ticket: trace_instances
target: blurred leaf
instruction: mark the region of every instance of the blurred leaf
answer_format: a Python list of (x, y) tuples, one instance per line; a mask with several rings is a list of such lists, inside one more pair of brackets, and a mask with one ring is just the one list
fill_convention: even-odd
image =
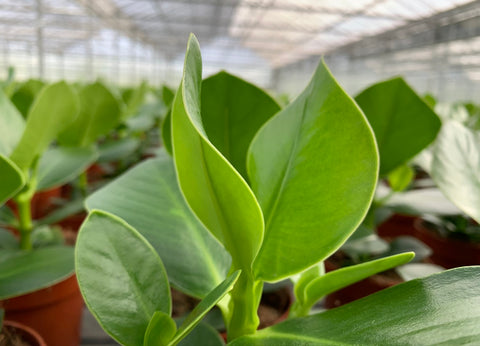
[(167, 152), (171, 155), (173, 155), (172, 143), (171, 134), (171, 111), (169, 111), (166, 116), (162, 124), (161, 132), (162, 136), (163, 144)]
[(44, 86), (46, 84), (39, 80), (34, 79), (30, 79), (22, 84), (20, 86), (12, 95), (11, 98), (12, 102), (20, 112), (24, 118), (27, 118), (28, 113), (30, 108), (34, 101), (36, 97)]
[(139, 86), (135, 88), (128, 89), (121, 95), (124, 101), (126, 106), (124, 110), (122, 115), (122, 119), (126, 119), (131, 116), (137, 114), (137, 113), (141, 106), (144, 102), (146, 95), (148, 91), (148, 84), (145, 80)]
[(69, 247), (61, 247), (48, 247), (32, 251), (22, 251), (18, 250), (10, 255), (5, 259), (0, 261), (0, 300), (17, 296), (32, 292), (52, 285), (61, 281), (74, 273), (74, 249)]
[(134, 153), (139, 148), (140, 144), (140, 139), (136, 138), (129, 137), (125, 137), (125, 138), (108, 141), (103, 143), (98, 146), (99, 155), (98, 162), (113, 162), (125, 159)]
[(79, 176), (83, 172), (92, 164), (94, 163), (98, 156), (97, 151), (95, 147), (55, 147), (46, 151), (39, 161), (38, 173), (37, 174), (38, 184), (36, 190), (38, 191), (47, 190), (55, 187), (60, 186), (73, 180)]
[(80, 101), (80, 113), (73, 123), (60, 133), (58, 140), (63, 145), (67, 146), (88, 147), (95, 143), (100, 136), (107, 134), (120, 123), (121, 115), (120, 105), (117, 99), (108, 88), (99, 82), (88, 85), (81, 89), (79, 93)]
[(246, 164), (248, 148), (253, 138), (263, 124), (281, 109), (273, 98), (260, 88), (226, 72), (222, 71), (202, 81), (201, 96), (201, 115), (205, 132), (211, 142), (236, 169), (246, 180), (247, 178)]
[(28, 169), (34, 159), (43, 153), (49, 145), (57, 136), (61, 132), (76, 118), (78, 111), (78, 102), (77, 97), (72, 88), (64, 82), (59, 82), (50, 85), (42, 89), (30, 109), (25, 129), (21, 138), (18, 144), (11, 155), (11, 160), (17, 164), (20, 169), (24, 170)]
[(6, 229), (0, 228), (0, 251), (7, 249), (13, 250), (14, 249), (19, 249), (19, 243), (18, 239), (14, 236), (12, 232)]
[(475, 132), (456, 122), (448, 122), (443, 125), (442, 130), (436, 142), (432, 167), (432, 177), (439, 188), (456, 206), (479, 223), (480, 220), (480, 133)]
[(388, 181), (393, 191), (399, 192), (405, 190), (409, 186), (413, 179), (415, 174), (413, 168), (406, 164), (404, 164), (399, 166), (392, 171), (388, 175)]
[(369, 122), (373, 129), (377, 141), (380, 157), (380, 176), (387, 174), (413, 157), (434, 140), (440, 128), (441, 123), (439, 118), (434, 112), (415, 92), (402, 78), (398, 77), (372, 85), (360, 93), (355, 99), (367, 117)]
[(161, 311), (156, 311), (153, 315), (149, 323), (145, 333), (143, 345), (146, 346), (160, 346), (167, 345), (174, 336), (176, 332), (176, 325), (174, 320), (167, 314)]
[(1, 114), (0, 121), (0, 154), (7, 156), (9, 156), (18, 143), (25, 128), (25, 121), (22, 116), (2, 91), (0, 89), (0, 110)]
[(13, 196), (22, 188), (25, 183), (25, 178), (16, 165), (11, 161), (7, 158), (0, 154), (0, 170), (1, 174), (0, 191), (0, 207), (6, 201)]

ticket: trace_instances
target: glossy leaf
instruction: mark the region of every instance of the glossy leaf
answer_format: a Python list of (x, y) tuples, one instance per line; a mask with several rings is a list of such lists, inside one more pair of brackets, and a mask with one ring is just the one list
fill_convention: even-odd
[(98, 148), (99, 154), (98, 162), (112, 162), (125, 159), (131, 155), (139, 148), (140, 144), (140, 139), (136, 138), (128, 137), (123, 138), (110, 141), (100, 144)]
[(326, 295), (336, 291), (373, 275), (409, 262), (416, 254), (409, 252), (379, 259), (350, 266), (329, 272), (327, 274), (318, 277), (305, 286), (302, 296), (303, 300), (299, 302), (307, 312), (322, 298)]
[(79, 285), (87, 306), (105, 330), (116, 340), (122, 344), (136, 346), (142, 344), (147, 327), (155, 311), (161, 311), (167, 314), (171, 313), (170, 290), (166, 273), (161, 260), (149, 243), (134, 229), (122, 220), (110, 214), (98, 211), (92, 211), (80, 229), (76, 245), (75, 264)]
[(262, 330), (253, 335), (234, 340), (230, 345), (253, 346), (289, 346), (294, 343), (300, 345), (392, 345), (464, 345), (477, 343), (480, 337), (480, 274), (480, 267), (462, 267), (430, 276), (426, 278), (413, 280), (390, 288), (338, 308), (307, 317), (293, 319)]
[(0, 110), (1, 114), (0, 119), (0, 155), (9, 156), (18, 143), (21, 137), (25, 127), (25, 121), (22, 116), (4, 93), (0, 89)]
[(189, 314), (185, 319), (172, 340), (170, 341), (169, 345), (175, 345), (193, 330), (200, 322), (205, 315), (231, 290), (238, 279), (241, 271), (236, 271), (228, 277), (205, 297)]
[(45, 83), (39, 80), (35, 79), (30, 79), (21, 85), (12, 95), (11, 99), (13, 103), (20, 112), (25, 119), (29, 112), (29, 110), (40, 90), (44, 87)]
[(39, 289), (47, 287), (62, 280), (70, 275), (74, 272), (74, 253), (73, 248), (67, 247), (48, 247), (32, 251), (16, 251), (9, 256), (4, 260), (0, 261), (0, 299), (5, 299), (32, 292)]
[(105, 210), (122, 218), (140, 232), (152, 245), (161, 257), (169, 274), (169, 278), (173, 286), (190, 295), (197, 297), (203, 297), (224, 279), (230, 267), (230, 259), (225, 250), (198, 221), (185, 203), (178, 186), (172, 159), (164, 152), (158, 158), (145, 161), (127, 172), (108, 185), (92, 194), (86, 201), (87, 208)]
[(25, 129), (21, 138), (18, 144), (11, 155), (11, 159), (23, 170), (27, 169), (36, 157), (41, 154), (56, 137), (61, 132), (76, 118), (78, 111), (78, 102), (77, 97), (72, 88), (64, 82), (60, 82), (50, 85), (42, 89), (30, 109)]
[(434, 140), (440, 128), (440, 120), (434, 112), (415, 92), (402, 78), (398, 77), (372, 85), (360, 93), (355, 99), (365, 114), (375, 133), (380, 155), (380, 175), (386, 175), (398, 166), (407, 162)]
[(176, 332), (177, 328), (175, 322), (169, 315), (165, 313), (160, 311), (156, 311), (153, 315), (148, 325), (144, 338), (143, 346), (162, 346), (167, 345), (174, 336)]
[(225, 247), (232, 256), (233, 267), (243, 269), (248, 273), (261, 244), (263, 236), (263, 217), (259, 206), (252, 192), (240, 175), (212, 144), (208, 139), (202, 124), (200, 104), (200, 95), (202, 67), (199, 45), (195, 37), (191, 35), (188, 44), (185, 60), (184, 72), (181, 84), (175, 98), (172, 113), (172, 139), (175, 163), (180, 187), (189, 205), (206, 227)]
[(265, 238), (254, 267), (257, 278), (269, 281), (279, 280), (299, 272), (324, 259), (336, 250), (358, 226), (368, 210), (377, 180), (378, 158), (373, 134), (364, 116), (354, 102), (340, 87), (330, 73), (325, 64), (321, 61), (310, 83), (299, 97), (278, 113), (261, 128), (251, 144), (247, 165), (252, 187), (261, 205), (265, 218)]
[(97, 150), (93, 147), (57, 147), (46, 151), (39, 161), (38, 173), (37, 174), (38, 184), (36, 189), (40, 191), (45, 190), (62, 185), (73, 180), (77, 177), (91, 165), (97, 159), (98, 155)]
[(25, 178), (24, 176), (12, 161), (0, 154), (0, 170), (1, 174), (0, 189), (0, 207), (4, 203), (23, 187), (25, 183)]
[(222, 71), (202, 81), (201, 96), (201, 115), (204, 128), (209, 140), (236, 169), (243, 177), (247, 180), (246, 161), (248, 148), (254, 136), (262, 125), (276, 113), (280, 110), (280, 107), (272, 97), (256, 86), (226, 72)]
[(95, 143), (99, 136), (104, 135), (111, 131), (114, 127), (120, 123), (121, 117), (121, 112), (120, 105), (116, 97), (103, 84), (96, 82), (81, 89), (79, 93), (80, 103), (80, 113), (73, 123), (60, 134), (59, 141), (62, 145), (87, 147)]
[(478, 222), (480, 222), (480, 134), (471, 130), (456, 122), (449, 122), (444, 124), (436, 142), (431, 174), (433, 179), (441, 191), (457, 206), (464, 212)]

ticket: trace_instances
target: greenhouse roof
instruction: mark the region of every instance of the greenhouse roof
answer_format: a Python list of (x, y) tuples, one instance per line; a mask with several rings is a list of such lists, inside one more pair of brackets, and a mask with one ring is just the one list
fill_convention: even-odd
[(139, 60), (175, 62), (182, 59), (188, 35), (191, 31), (196, 34), (202, 46), (205, 64), (211, 68), (240, 67), (245, 68), (262, 67), (277, 68), (303, 59), (309, 56), (327, 54), (339, 48), (410, 24), (469, 3), (479, 3), (470, 0), (229, 0), (4, 0), (0, 2), (0, 24), (2, 32), (3, 52), (20, 52), (37, 56), (41, 60), (50, 53), (50, 58), (65, 56), (92, 59), (103, 57), (114, 59), (130, 58)]

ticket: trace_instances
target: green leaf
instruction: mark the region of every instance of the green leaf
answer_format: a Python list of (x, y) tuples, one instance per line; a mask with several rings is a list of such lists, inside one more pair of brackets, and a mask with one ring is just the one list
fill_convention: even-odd
[(171, 155), (173, 154), (172, 144), (171, 133), (171, 111), (170, 109), (165, 117), (164, 122), (163, 120), (161, 131), (163, 144), (167, 152)]
[(185, 203), (178, 186), (172, 159), (164, 153), (157, 158), (145, 161), (127, 172), (108, 185), (92, 194), (86, 201), (87, 208), (105, 210), (122, 218), (140, 232), (152, 245), (160, 255), (168, 272), (172, 285), (184, 292), (195, 297), (203, 297), (224, 279), (230, 267), (230, 259), (225, 250), (198, 221)]
[(435, 148), (431, 175), (436, 184), (445, 195), (449, 199), (464, 212), (478, 222), (480, 221), (480, 133), (475, 132), (456, 122), (447, 122), (443, 126), (440, 134), (437, 139)]
[(32, 251), (17, 251), (10, 255), (4, 260), (0, 262), (0, 300), (9, 298), (32, 292), (52, 285), (62, 280), (70, 275), (74, 272), (74, 253), (73, 248), (67, 247), (48, 247)]
[(169, 315), (161, 311), (156, 311), (153, 315), (148, 325), (144, 338), (143, 346), (162, 346), (167, 345), (169, 341), (173, 338), (177, 330), (175, 322)]
[(22, 188), (25, 183), (25, 177), (14, 163), (7, 158), (0, 154), (0, 170), (1, 174), (0, 193), (0, 207), (6, 201), (13, 196)]
[(30, 79), (21, 85), (13, 94), (11, 98), (12, 102), (21, 113), (23, 118), (27, 118), (28, 113), (30, 108), (36, 97), (44, 86), (46, 84), (39, 80), (34, 79)]
[(164, 85), (163, 87), (162, 85), (162, 99), (164, 103), (167, 107), (170, 107), (174, 99), (175, 95), (174, 91), (168, 87)]
[(209, 325), (202, 322), (185, 338), (180, 341), (179, 346), (199, 346), (199, 340), (201, 340), (202, 345), (209, 346), (221, 346), (226, 345), (221, 337), (219, 332)]
[(414, 172), (413, 168), (406, 164), (399, 166), (388, 174), (388, 180), (389, 184), (393, 191), (399, 192), (405, 190), (409, 186), (412, 181), (414, 177)]
[(1, 114), (0, 119), (0, 154), (7, 156), (9, 156), (18, 143), (21, 137), (25, 127), (25, 121), (22, 116), (4, 93), (0, 89), (0, 110)]
[(7, 249), (11, 250), (18, 249), (19, 247), (19, 242), (17, 238), (10, 231), (6, 229), (0, 228), (0, 251), (3, 250)]
[(380, 176), (387, 174), (400, 165), (405, 163), (412, 158), (435, 139), (441, 125), (440, 119), (434, 112), (415, 92), (402, 78), (398, 77), (372, 85), (360, 93), (355, 99), (365, 114), (375, 134), (380, 154)]
[[(346, 267), (330, 272), (311, 281), (304, 289), (302, 296), (304, 300), (299, 302), (307, 313), (320, 299), (329, 294), (373, 275), (395, 267), (406, 263), (413, 259), (415, 255), (413, 252), (409, 252), (379, 259), (359, 264)], [(294, 313), (296, 311), (292, 309)]]
[(19, 143), (11, 155), (11, 160), (17, 164), (21, 170), (26, 170), (37, 156), (41, 155), (48, 146), (57, 136), (63, 130), (76, 118), (78, 111), (78, 102), (77, 97), (72, 88), (64, 82), (59, 82), (50, 85), (42, 89), (30, 109), (25, 129)]
[(98, 162), (112, 162), (122, 160), (128, 157), (134, 153), (138, 149), (140, 145), (140, 139), (136, 138), (126, 137), (125, 138), (108, 141), (100, 144), (98, 148), (99, 152)]
[(280, 110), (280, 107), (272, 97), (256, 86), (226, 72), (222, 71), (202, 81), (201, 96), (201, 114), (205, 132), (211, 142), (245, 179), (247, 179), (246, 160), (248, 148), (254, 136), (262, 125), (276, 113)]
[(268, 281), (276, 281), (299, 272), (324, 259), (336, 250), (358, 226), (366, 214), (372, 199), (377, 180), (378, 164), (377, 152), (373, 134), (365, 118), (353, 101), (336, 82), (325, 64), (321, 61), (310, 83), (299, 97), (278, 113), (261, 128), (251, 144), (247, 166), (252, 187), (261, 205), (265, 218), (265, 239), (254, 266), (256, 278)]
[(68, 183), (76, 178), (92, 164), (97, 159), (98, 155), (96, 148), (92, 147), (56, 147), (46, 151), (39, 161), (38, 173), (37, 174), (38, 184), (36, 190), (39, 191), (45, 190)]
[(390, 288), (338, 308), (308, 317), (292, 319), (280, 324), (261, 330), (254, 335), (236, 339), (228, 345), (254, 346), (324, 345), (472, 345), (478, 342), (480, 335), (479, 325), (480, 321), (480, 267), (462, 267), (430, 276), (426, 278), (413, 280)]
[(199, 44), (192, 34), (189, 39), (185, 60), (184, 73), (181, 84), (175, 98), (172, 113), (172, 139), (175, 163), (181, 189), (189, 205), (198, 217), (212, 234), (224, 245), (232, 257), (233, 268), (244, 269), (246, 273), (250, 272), (252, 263), (260, 247), (263, 236), (263, 217), (259, 206), (252, 192), (240, 175), (212, 144), (208, 139), (202, 124), (200, 109), (201, 68), (201, 58)]
[(109, 89), (102, 84), (97, 82), (81, 89), (79, 94), (80, 100), (80, 112), (78, 116), (59, 136), (59, 141), (62, 145), (71, 146), (78, 146), (87, 147), (93, 144), (101, 135), (105, 135), (121, 122), (121, 112), (119, 102)]
[(200, 322), (205, 315), (231, 290), (238, 279), (241, 271), (236, 271), (228, 277), (205, 297), (186, 318), (177, 331), (174, 338), (170, 341), (169, 345), (175, 345), (193, 330)]
[(78, 197), (77, 199), (71, 200), (66, 203), (60, 207), (56, 208), (54, 211), (50, 212), (44, 217), (40, 219), (35, 219), (35, 225), (37, 226), (46, 225), (50, 225), (55, 224), (67, 218), (68, 217), (84, 211), (85, 211), (84, 202), (83, 197)]
[(126, 106), (122, 114), (122, 119), (125, 119), (137, 113), (141, 106), (144, 102), (146, 95), (148, 91), (148, 83), (145, 81), (143, 81), (140, 86), (133, 89), (127, 89), (122, 95), (122, 97), (126, 105)]
[(161, 311), (170, 314), (171, 310), (170, 290), (166, 273), (161, 260), (153, 248), (138, 232), (116, 216), (98, 211), (92, 211), (81, 227), (76, 244), (75, 263), (79, 285), (86, 304), (105, 331), (121, 344), (136, 346), (142, 344), (147, 327), (155, 311)]

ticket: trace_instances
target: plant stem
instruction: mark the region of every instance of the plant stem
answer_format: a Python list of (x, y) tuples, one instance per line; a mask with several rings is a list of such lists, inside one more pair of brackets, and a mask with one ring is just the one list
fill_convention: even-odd
[(19, 219), (20, 243), (20, 248), (23, 250), (31, 250), (32, 248), (31, 234), (33, 229), (33, 225), (31, 217), (31, 197), (29, 198), (28, 194), (19, 197), (16, 201), (18, 207)]
[(312, 306), (299, 303), (298, 301), (295, 301), (292, 305), (290, 309), (289, 316), (287, 317), (292, 318), (308, 316), (312, 307)]
[(84, 199), (87, 195), (87, 188), (88, 184), (87, 173), (86, 171), (83, 171), (80, 175), (79, 177), (78, 184), (82, 197), (84, 197)]
[(263, 285), (262, 281), (255, 281), (250, 273), (246, 273), (242, 272), (235, 286), (231, 292), (229, 306), (230, 313), (226, 323), (227, 327), (227, 332), (229, 341), (244, 335), (253, 334), (257, 330), (259, 323), (259, 318), (257, 312), (260, 301)]

